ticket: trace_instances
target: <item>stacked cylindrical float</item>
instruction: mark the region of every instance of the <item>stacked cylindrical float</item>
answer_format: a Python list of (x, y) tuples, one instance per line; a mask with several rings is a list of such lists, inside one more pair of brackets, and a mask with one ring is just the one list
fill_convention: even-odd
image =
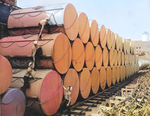
[(0, 98), (1, 102), (0, 107), (1, 112), (0, 113), (1, 116), (5, 116), (12, 115), (10, 116), (24, 115), (26, 107), (26, 103), (25, 103), (26, 101), (24, 93), (21, 90), (17, 89), (9, 89), (10, 83), (11, 85), (12, 77), (12, 68), (9, 62), (6, 58), (1, 55), (0, 56)]
[[(106, 29), (104, 25), (98, 28), (98, 22), (94, 20), (89, 21), (87, 16), (83, 12), (78, 15), (75, 7), (71, 4), (63, 4), (61, 5), (56, 5), (49, 7), (38, 6), (38, 7), (17, 10), (12, 12), (9, 17), (8, 22), (8, 26), (11, 36), (4, 38), (0, 40), (0, 54), (1, 54), (8, 58), (13, 68), (13, 79), (10, 87), (19, 88), (23, 86), (23, 78), (26, 72), (29, 62), (32, 61), (32, 51), (34, 47), (34, 41), (39, 40), (37, 45), (40, 47), (37, 51), (41, 52), (41, 53), (37, 61), (37, 71), (32, 71), (32, 75), (33, 75), (35, 79), (30, 79), (30, 88), (26, 89), (25, 95), (30, 98), (27, 102), (27, 106), (32, 109), (32, 108), (42, 112), (47, 115), (51, 115), (55, 114), (58, 110), (62, 101), (63, 97), (63, 86), (67, 88), (69, 86), (73, 86), (71, 97), (71, 101), (70, 105), (72, 105), (77, 101), (78, 97), (85, 99), (94, 94), (98, 93), (99, 90), (103, 90), (107, 87), (109, 87), (117, 82), (121, 81), (138, 71), (137, 65), (137, 58), (132, 51), (133, 44), (132, 44), (127, 40), (123, 39), (117, 34), (116, 34), (109, 29)], [(50, 19), (43, 29), (41, 39), (39, 39), (39, 34), (41, 31), (41, 26), (39, 26), (40, 21), (41, 22)], [(131, 71), (133, 66), (137, 70)]]

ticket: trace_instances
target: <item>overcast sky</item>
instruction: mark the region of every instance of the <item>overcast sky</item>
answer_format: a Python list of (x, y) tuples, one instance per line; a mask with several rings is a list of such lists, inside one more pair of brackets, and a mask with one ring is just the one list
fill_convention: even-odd
[(150, 0), (17, 0), (17, 6), (21, 7), (22, 8), (35, 7), (33, 6), (43, 5), (47, 6), (51, 4), (66, 3), (72, 3), (75, 7), (78, 13), (79, 12), (85, 12), (89, 19), (94, 19), (98, 22), (99, 26), (103, 24), (107, 28), (108, 28), (115, 33), (119, 34), (119, 35), (125, 39), (140, 40), (142, 40), (142, 35), (146, 30), (150, 35)]

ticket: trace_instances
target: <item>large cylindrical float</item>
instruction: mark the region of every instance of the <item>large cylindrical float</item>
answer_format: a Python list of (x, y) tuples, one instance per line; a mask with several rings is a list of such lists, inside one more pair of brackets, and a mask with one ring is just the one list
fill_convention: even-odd
[(126, 51), (129, 55), (130, 53), (130, 40), (128, 40), (126, 41), (126, 45), (127, 51)]
[(113, 63), (114, 61), (114, 66), (117, 66), (117, 50), (115, 48), (114, 53), (114, 60)]
[(118, 67), (120, 68), (120, 80), (123, 81), (123, 70), (122, 66)]
[(124, 66), (125, 64), (125, 59), (124, 52), (121, 52), (121, 65)]
[(122, 50), (125, 54), (126, 52), (126, 39), (122, 39)]
[(101, 45), (97, 45), (95, 49), (95, 64), (99, 71), (100, 67), (101, 69), (102, 63), (102, 50), (100, 46)]
[(76, 38), (72, 45), (72, 62), (73, 66), (75, 69), (75, 70), (79, 72), (80, 71), (81, 71), (84, 65), (85, 55), (84, 46), (82, 42), (78, 37), (77, 40)]
[(106, 72), (105, 67), (102, 66), (100, 70), (99, 83), (102, 90), (104, 90), (106, 86)]
[[(11, 13), (8, 19), (8, 28), (13, 31), (12, 35), (25, 34), (29, 33), (28, 27), (37, 27), (37, 29), (41, 29), (38, 26), (41, 20), (48, 18), (50, 18), (50, 20), (48, 23), (50, 26), (50, 33), (54, 33), (61, 32), (66, 33), (70, 40), (74, 40), (77, 36), (79, 28), (78, 17), (77, 11), (73, 5), (69, 3), (70, 4), (60, 4), (48, 6), (40, 6), (29, 8), (22, 9), (16, 10), (12, 12)], [(13, 28), (25, 28), (19, 33), (15, 31), (19, 31)], [(36, 32), (34, 30), (30, 30), (34, 33)], [(36, 30), (38, 33), (40, 32)], [(32, 35), (32, 32), (31, 33)]]
[(110, 50), (112, 46), (111, 34), (111, 30), (110, 29), (106, 29), (106, 43), (108, 50)]
[(105, 68), (107, 68), (108, 64), (108, 51), (107, 47), (105, 47), (102, 52), (102, 57), (103, 55), (102, 59), (102, 63)]
[(122, 71), (123, 80), (125, 80), (125, 66), (122, 66), (122, 70), (123, 72)]
[[(42, 59), (40, 62), (39, 66), (43, 68), (51, 68), (53, 69), (55, 65), (55, 67), (58, 72), (62, 74), (66, 73), (69, 68), (71, 64), (71, 45), (69, 40), (65, 34), (61, 33), (57, 33), (53, 34), (43, 34), (42, 37), (41, 41), (39, 41), (37, 45), (42, 49), (42, 56), (46, 58), (47, 57), (52, 59), (54, 60), (47, 59), (49, 60)], [(4, 38), (1, 40), (0, 41), (1, 46), (0, 47), (0, 53), (5, 56), (14, 57), (27, 57), (23, 59), (25, 59), (29, 57), (32, 57), (32, 52), (34, 45), (33, 46), (33, 41), (37, 39), (38, 35), (28, 35), (24, 36), (20, 36), (8, 37)], [(16, 63), (18, 63), (18, 67), (21, 67), (22, 64), (19, 64), (19, 62)], [(14, 64), (13, 66), (14, 68), (16, 64)], [(21, 60), (20, 58), (19, 60)]]
[(119, 43), (119, 35), (117, 34), (115, 34), (115, 47), (118, 52), (119, 50), (119, 46), (120, 48)]
[(86, 66), (89, 70), (93, 70), (92, 69), (94, 65), (94, 59), (95, 59), (94, 55), (95, 53), (94, 48), (91, 42), (88, 42), (85, 47), (85, 60)]
[(97, 68), (98, 67), (94, 67), (92, 71), (91, 72), (91, 85), (93, 94), (96, 94), (98, 92), (99, 88), (99, 72)]
[(115, 48), (115, 36), (114, 32), (111, 32), (111, 36), (112, 46), (112, 50), (116, 49)]
[(80, 92), (80, 93), (83, 99), (84, 97), (84, 99), (88, 98), (89, 94), (90, 96), (91, 86), (91, 76), (90, 72), (87, 68), (83, 68), (82, 72), (79, 73), (79, 82), (80, 86), (79, 84)]
[(117, 53), (117, 65), (120, 66), (121, 62), (121, 52), (119, 50)]
[(116, 81), (116, 72), (117, 74), (116, 70), (116, 66), (113, 66), (112, 69), (112, 84), (115, 85)]
[(106, 69), (106, 74), (107, 86), (110, 87), (112, 83), (112, 71), (110, 66), (109, 65)]
[(6, 58), (1, 55), (0, 56), (0, 94), (3, 94), (9, 87), (11, 83), (12, 77), (12, 68), (9, 62)]
[[(26, 96), (30, 98), (38, 98), (38, 101), (35, 102), (37, 104), (35, 105), (39, 106), (39, 104), (42, 109), (42, 113), (43, 112), (47, 115), (51, 115), (55, 114), (58, 110), (62, 101), (63, 95), (63, 88), (62, 81), (61, 77), (56, 71), (48, 69), (41, 69), (43, 70), (32, 71), (32, 74), (34, 78), (29, 80), (30, 86), (30, 88), (27, 88), (25, 94), (26, 92)], [(27, 70), (23, 69), (17, 72), (18, 73), (13, 74), (13, 77), (19, 78), (24, 76)], [(34, 100), (32, 103), (28, 104), (27, 105), (31, 107), (33, 106)], [(15, 85), (13, 86), (17, 86), (19, 85)], [(21, 81), (20, 83), (22, 83)]]
[(79, 16), (79, 34), (80, 38), (85, 45), (88, 41), (90, 36), (90, 30), (89, 23), (87, 15), (83, 12), (81, 12)]
[(114, 50), (110, 49), (108, 52), (108, 64), (112, 69), (115, 59), (114, 60), (115, 57)]
[(100, 36), (99, 35), (100, 39), (100, 44), (103, 49), (106, 45), (106, 30), (104, 25), (102, 25), (99, 32)]
[(24, 94), (21, 90), (14, 88), (16, 89), (11, 89), (7, 90), (3, 95), (0, 96), (2, 97), (0, 106), (1, 108), (1, 116), (23, 116), (25, 112), (26, 106), (26, 99)]
[(74, 70), (76, 69), (70, 68), (66, 74), (64, 80), (64, 87), (66, 88), (70, 86), (72, 87), (71, 96), (71, 101), (70, 105), (73, 105), (76, 101), (78, 97), (79, 93), (79, 77), (76, 71)]
[(122, 53), (122, 45), (123, 41), (122, 37), (119, 37), (119, 40), (120, 50)]
[(92, 20), (92, 22), (90, 22), (90, 39), (93, 44), (93, 46), (97, 46), (99, 41), (99, 34), (98, 25), (96, 20)]
[(120, 80), (120, 67), (118, 66), (116, 66), (116, 80), (118, 84)]

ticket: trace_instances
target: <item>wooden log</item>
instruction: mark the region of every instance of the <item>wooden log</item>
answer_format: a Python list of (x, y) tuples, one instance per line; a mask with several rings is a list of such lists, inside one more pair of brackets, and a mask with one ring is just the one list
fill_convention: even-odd
[(106, 69), (106, 74), (107, 86), (110, 87), (112, 83), (112, 71), (110, 66), (109, 65)]
[(0, 95), (4, 93), (9, 87), (12, 79), (12, 68), (9, 62), (6, 58), (1, 55), (0, 56)]
[(111, 31), (111, 36), (112, 46), (112, 50), (116, 49), (115, 48), (115, 36), (114, 32)]
[(97, 68), (95, 66), (91, 72), (91, 82), (92, 90), (93, 94), (96, 94), (98, 92), (99, 88), (99, 72)]
[[(42, 50), (42, 56), (45, 57), (51, 58), (54, 60), (42, 60), (39, 65), (40, 66), (43, 68), (49, 68), (53, 69), (55, 65), (55, 67), (58, 72), (62, 74), (66, 73), (69, 68), (71, 64), (71, 45), (69, 40), (65, 34), (61, 33), (57, 33), (53, 34), (43, 34), (42, 37), (41, 41), (38, 42), (38, 46), (40, 46)], [(0, 40), (1, 45), (0, 48), (0, 53), (5, 56), (14, 57), (32, 57), (32, 52), (34, 45), (33, 46), (33, 41), (36, 40), (38, 35), (31, 35), (27, 36), (23, 36), (7, 37)], [(21, 65), (23, 64), (18, 64)]]
[(76, 38), (72, 45), (72, 62), (73, 66), (75, 69), (75, 70), (79, 72), (80, 71), (81, 71), (84, 65), (85, 54), (84, 47), (83, 43), (82, 42), (78, 37), (77, 40)]
[(101, 45), (97, 45), (95, 49), (95, 64), (99, 71), (100, 67), (101, 69), (102, 63), (102, 50), (100, 46)]
[(86, 66), (89, 70), (93, 70), (92, 69), (94, 65), (94, 57), (95, 59), (94, 54), (94, 48), (91, 42), (88, 42), (85, 47), (85, 60)]
[(92, 20), (92, 22), (90, 22), (90, 39), (93, 45), (93, 46), (97, 46), (99, 42), (99, 34), (98, 25), (96, 20)]
[(91, 86), (91, 76), (90, 72), (87, 68), (83, 68), (82, 72), (79, 73), (79, 82), (80, 86), (79, 84), (80, 89), (80, 93), (83, 99), (84, 97), (84, 99), (88, 98), (89, 94), (90, 96)]
[(15, 89), (11, 89), (7, 90), (3, 95), (0, 96), (2, 97), (0, 106), (1, 108), (1, 116), (23, 116), (25, 112), (26, 106), (26, 99), (24, 94), (21, 90), (14, 88)]
[(83, 43), (86, 44), (88, 42), (90, 35), (90, 30), (89, 23), (87, 15), (83, 12), (81, 12), (79, 16), (79, 36)]
[[(38, 25), (42, 19), (50, 18), (50, 20), (48, 23), (50, 26), (50, 31), (51, 33), (55, 33), (62, 32), (66, 34), (71, 41), (72, 41), (76, 38), (79, 31), (79, 27), (78, 16), (77, 12), (75, 8), (72, 4), (68, 3), (70, 4), (64, 4), (52, 5), (49, 7), (40, 6), (29, 8), (16, 10), (10, 13), (8, 20), (8, 28), (13, 31), (17, 30), (17, 28), (22, 28), (35, 27), (39, 29)], [(24, 33), (26, 29), (24, 29), (21, 34), (26, 34), (29, 32)], [(17, 34), (19, 33), (14, 32)], [(13, 29), (16, 28), (15, 30)], [(29, 20), (31, 21), (28, 21)]]
[(110, 49), (108, 52), (108, 64), (112, 69), (115, 59), (114, 60), (115, 57), (114, 50)]
[(99, 84), (102, 90), (104, 90), (106, 86), (106, 72), (105, 67), (102, 66), (100, 70), (100, 73)]
[(104, 25), (102, 25), (100, 31), (99, 30), (100, 38), (100, 44), (102, 48), (105, 48), (106, 44), (106, 30)]
[(102, 55), (103, 55), (102, 59), (102, 63), (105, 68), (107, 68), (108, 64), (108, 51), (107, 47), (105, 47), (102, 52), (103, 52)]
[(116, 81), (116, 75), (117, 73), (116, 66), (113, 66), (112, 69), (112, 84), (115, 85)]
[(119, 46), (120, 48), (119, 43), (119, 35), (117, 34), (115, 34), (115, 47), (118, 52), (119, 50)]
[(106, 44), (109, 51), (112, 47), (111, 32), (111, 30), (110, 29), (106, 29)]
[(79, 93), (79, 77), (77, 73), (74, 69), (70, 68), (66, 74), (64, 80), (64, 85), (66, 88), (70, 86), (72, 87), (71, 97), (71, 101), (70, 105), (73, 105), (76, 101), (78, 97)]

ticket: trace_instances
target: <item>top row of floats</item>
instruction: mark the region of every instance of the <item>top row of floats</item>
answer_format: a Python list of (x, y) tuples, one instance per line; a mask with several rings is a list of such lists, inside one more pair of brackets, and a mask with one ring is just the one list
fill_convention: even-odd
[[(10, 86), (12, 88), (20, 88), (23, 84), (23, 79), (19, 77), (23, 77), (25, 73), (29, 63), (32, 59), (32, 49), (34, 45), (33, 42), (38, 39), (38, 35), (40, 31), (39, 22), (42, 20), (50, 17), (50, 21), (48, 23), (44, 28), (42, 38), (38, 43), (42, 50), (42, 54), (39, 61), (37, 61), (39, 70), (32, 72), (37, 81), (31, 80), (30, 84), (30, 88), (26, 90), (26, 96), (30, 98), (38, 98), (37, 102), (31, 102), (35, 100), (28, 100), (28, 106), (32, 107), (36, 104), (41, 106), (43, 112), (47, 115), (52, 115), (56, 113), (59, 108), (62, 101), (63, 95), (63, 89), (62, 84), (66, 87), (71, 86), (73, 87), (72, 93), (71, 106), (75, 103), (78, 97), (79, 96), (85, 99), (88, 98), (92, 87), (92, 93), (95, 94), (98, 92), (100, 86), (102, 90), (107, 86), (110, 87), (112, 83), (114, 84), (120, 80), (122, 80), (134, 73), (138, 71), (138, 60), (134, 53), (134, 47), (132, 42), (125, 39), (116, 34), (109, 29), (105, 29), (105, 27), (103, 24), (100, 29), (96, 20), (89, 21), (87, 16), (83, 12), (78, 15), (75, 7), (71, 4), (61, 4), (57, 5), (53, 5), (45, 7), (41, 6), (30, 8), (21, 9), (13, 11), (9, 16), (8, 21), (8, 26), (9, 32), (11, 36), (0, 39), (0, 54), (6, 57), (10, 62), (13, 69), (9, 68), (5, 66), (8, 71), (0, 70), (3, 78), (7, 78), (8, 81), (4, 82), (6, 83), (11, 83)], [(111, 78), (112, 70), (121, 70), (117, 72), (123, 71), (124, 76), (115, 76), (119, 74), (114, 73), (115, 77)], [(130, 66), (135, 67), (135, 70), (127, 74), (125, 69)], [(6, 64), (1, 63), (0, 67), (2, 67)], [(6, 85), (5, 83), (1, 87)], [(3, 79), (1, 82), (4, 83)], [(7, 89), (3, 90), (6, 91)]]

